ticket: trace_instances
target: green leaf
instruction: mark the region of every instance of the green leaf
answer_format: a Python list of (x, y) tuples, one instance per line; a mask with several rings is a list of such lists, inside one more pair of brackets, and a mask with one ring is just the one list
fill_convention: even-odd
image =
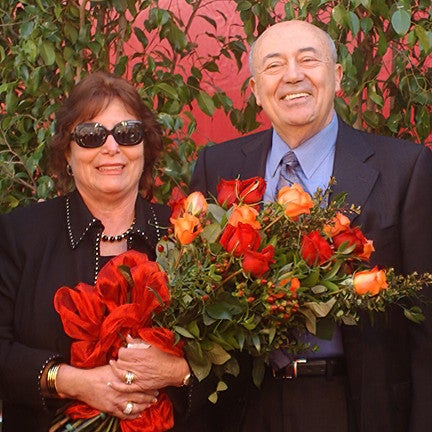
[(203, 229), (201, 236), (206, 239), (209, 243), (214, 243), (218, 238), (222, 230), (222, 229), (218, 223), (213, 223), (209, 225), (206, 225)]
[(332, 16), (335, 21), (340, 25), (344, 27), (346, 27), (349, 21), (349, 15), (343, 4), (338, 4), (337, 6), (332, 9)]
[(301, 308), (300, 307), (299, 312), (303, 314), (305, 318), (305, 325), (307, 329), (310, 333), (315, 335), (316, 333), (316, 317), (312, 310), (311, 310), (307, 308)]
[(209, 359), (205, 354), (202, 349), (200, 345), (197, 341), (192, 341), (188, 340), (184, 347), (185, 354), (189, 364), (194, 374), (199, 381), (201, 381), (206, 378), (209, 374), (211, 370), (211, 363)]
[(320, 271), (319, 267), (314, 267), (307, 277), (301, 280), (301, 285), (307, 287), (315, 286), (318, 282), (320, 277)]
[(415, 306), (416, 307), (412, 307), (409, 309), (404, 309), (404, 313), (405, 317), (414, 322), (418, 324), (424, 321), (425, 317), (421, 309), (420, 308)]
[(195, 339), (195, 336), (190, 332), (184, 328), (179, 326), (174, 326), (174, 330), (180, 335), (186, 338), (193, 339)]
[(216, 343), (214, 343), (212, 348), (208, 353), (209, 358), (212, 363), (217, 365), (221, 365), (228, 361), (231, 357), (232, 356), (219, 345)]
[(213, 101), (211, 97), (206, 93), (202, 91), (200, 91), (197, 96), (196, 98), (199, 108), (206, 114), (210, 116), (212, 116), (214, 112), (215, 108), (214, 102)]
[(416, 25), (415, 28), (415, 34), (417, 37), (421, 45), (421, 49), (426, 53), (430, 51), (431, 46), (431, 42), (432, 36), (431, 32), (427, 32), (423, 27), (424, 26)]
[(228, 387), (226, 383), (222, 381), (219, 381), (217, 385), (216, 391), (218, 392), (225, 391), (229, 388)]
[(324, 293), (328, 291), (327, 287), (326, 287), (323, 285), (316, 285), (312, 287), (311, 286), (311, 291), (315, 294), (320, 294)]
[(53, 65), (55, 62), (55, 49), (52, 43), (47, 41), (44, 41), (41, 46), (40, 49), (40, 53), (46, 65)]
[(411, 23), (411, 16), (406, 10), (402, 9), (398, 9), (392, 14), (391, 18), (391, 22), (392, 26), (396, 32), (400, 35), (405, 35), (408, 31), (410, 27)]
[(155, 86), (156, 93), (158, 93), (160, 91), (170, 97), (174, 99), (178, 99), (178, 94), (176, 89), (170, 85), (166, 83), (157, 83)]
[(218, 395), (217, 391), (212, 393), (208, 396), (208, 399), (211, 403), (216, 404), (218, 399)]
[(360, 29), (360, 21), (358, 17), (354, 12), (350, 11), (348, 16), (350, 25), (349, 26), (352, 31), (354, 37), (355, 36), (356, 36)]
[(260, 388), (264, 378), (265, 372), (265, 363), (264, 356), (259, 356), (254, 359), (253, 364), (252, 374), (254, 385), (255, 383), (256, 387)]
[(233, 298), (225, 298), (225, 300), (218, 301), (212, 304), (208, 305), (205, 309), (207, 314), (211, 317), (215, 319), (226, 320), (232, 320), (233, 315), (240, 313), (242, 309), (237, 300)]
[(331, 299), (326, 302), (305, 302), (303, 306), (309, 309), (313, 312), (316, 317), (320, 317), (321, 318), (327, 316), (328, 314), (331, 310), (336, 302), (335, 296), (331, 298)]

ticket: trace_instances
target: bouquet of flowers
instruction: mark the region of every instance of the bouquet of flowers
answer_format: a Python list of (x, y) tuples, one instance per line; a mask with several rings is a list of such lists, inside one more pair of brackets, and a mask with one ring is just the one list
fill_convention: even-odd
[(352, 325), (358, 322), (362, 312), (382, 312), (392, 304), (400, 306), (408, 319), (419, 322), (423, 319), (422, 310), (411, 303), (411, 297), (419, 297), (423, 285), (432, 283), (432, 274), (397, 276), (393, 269), (370, 268), (367, 261), (374, 250), (372, 241), (366, 239), (359, 228), (351, 226), (349, 215), (360, 210), (346, 207), (344, 194), (329, 199), (331, 186), (325, 191), (318, 190), (312, 198), (297, 184), (281, 188), (276, 202), (261, 204), (266, 182), (261, 177), (244, 180), (220, 181), (215, 202), (209, 204), (201, 193), (195, 192), (175, 204), (171, 221), (174, 229), (159, 243), (157, 260), (168, 276), (171, 293), (171, 301), (167, 309), (155, 316), (155, 322), (161, 326), (173, 329), (179, 339), (183, 340), (186, 357), (196, 377), (201, 380), (212, 371), (221, 378), (217, 389), (209, 398), (213, 401), (217, 400), (218, 392), (227, 389), (222, 377), (227, 373), (236, 375), (240, 369), (232, 352), (243, 351), (255, 357), (253, 372), (254, 382), (259, 385), (264, 375), (264, 363), (268, 362), (270, 352), (280, 348), (294, 354), (307, 348), (301, 335), (307, 331), (318, 335), (334, 328), (334, 323)]
[[(183, 356), (182, 343), (175, 343), (174, 333), (168, 329), (154, 326), (152, 319), (153, 315), (162, 309), (170, 297), (166, 275), (155, 262), (149, 261), (145, 254), (131, 250), (110, 260), (100, 271), (95, 287), (80, 282), (75, 288), (62, 287), (57, 291), (54, 300), (55, 309), (60, 314), (65, 332), (74, 340), (71, 347), (71, 365), (81, 368), (92, 368), (108, 364), (109, 360), (117, 357), (118, 350), (125, 342), (127, 335), (142, 339), (164, 351), (177, 356)], [(50, 432), (59, 431), (148, 432), (159, 432), (172, 428), (174, 423), (172, 405), (168, 395), (161, 391), (155, 403), (143, 412), (139, 418), (128, 420), (121, 419), (99, 412), (81, 401), (74, 401), (61, 410), (54, 420)]]
[[(307, 332), (318, 335), (335, 324), (356, 325), (363, 312), (384, 312), (391, 304), (401, 307), (408, 319), (419, 322), (423, 319), (422, 310), (411, 303), (412, 297), (421, 297), (422, 286), (432, 283), (432, 274), (397, 276), (393, 269), (370, 268), (367, 262), (374, 249), (372, 242), (364, 237), (360, 229), (352, 226), (348, 216), (358, 208), (346, 208), (343, 194), (329, 200), (330, 189), (318, 192), (312, 197), (298, 185), (282, 188), (275, 203), (261, 204), (266, 182), (260, 177), (245, 180), (221, 181), (216, 199), (210, 204), (200, 192), (195, 192), (175, 203), (171, 220), (172, 226), (157, 247), (157, 263), (148, 261), (146, 255), (131, 250), (114, 258), (100, 271), (96, 285), (79, 284), (76, 288), (62, 287), (55, 296), (55, 307), (61, 316), (66, 333), (73, 338), (71, 364), (81, 368), (107, 364), (116, 354), (128, 333), (175, 355), (185, 355), (195, 376), (201, 381), (212, 372), (220, 379), (209, 399), (216, 403), (220, 391), (226, 390), (225, 374), (238, 375), (239, 366), (234, 353), (241, 351), (254, 356), (253, 379), (258, 386), (262, 380), (265, 363), (269, 361), (269, 353), (281, 348), (295, 355), (308, 347), (301, 335)], [(141, 419), (123, 420), (105, 415), (80, 402), (74, 402), (59, 414), (51, 431), (163, 431), (173, 426), (172, 408), (168, 396), (163, 393), (158, 397), (158, 403), (144, 411)]]

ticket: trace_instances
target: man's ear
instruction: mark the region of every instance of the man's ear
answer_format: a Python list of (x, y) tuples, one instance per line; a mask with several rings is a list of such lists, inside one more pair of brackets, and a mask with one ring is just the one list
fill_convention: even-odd
[(343, 68), (341, 64), (337, 63), (335, 65), (335, 92), (337, 92), (341, 90), (341, 83), (343, 75)]
[(256, 82), (254, 77), (251, 77), (249, 81), (249, 86), (251, 90), (255, 97), (257, 105), (260, 106), (261, 106), (261, 104), (259, 96), (257, 91), (256, 90)]

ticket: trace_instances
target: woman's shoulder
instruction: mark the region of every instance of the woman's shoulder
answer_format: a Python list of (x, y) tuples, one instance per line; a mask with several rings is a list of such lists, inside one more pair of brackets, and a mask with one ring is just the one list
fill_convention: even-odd
[(38, 227), (42, 230), (44, 226), (49, 224), (51, 220), (58, 217), (60, 213), (64, 213), (65, 204), (64, 203), (64, 197), (56, 197), (54, 198), (33, 203), (26, 206), (17, 208), (6, 214), (0, 215), (0, 220), (3, 223), (11, 224), (19, 226), (25, 225), (29, 225), (36, 229)]

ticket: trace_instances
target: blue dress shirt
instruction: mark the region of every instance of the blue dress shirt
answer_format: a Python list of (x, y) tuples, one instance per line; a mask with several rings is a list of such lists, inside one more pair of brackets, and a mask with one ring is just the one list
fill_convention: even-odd
[[(300, 166), (297, 172), (298, 177), (302, 181), (302, 185), (307, 192), (313, 195), (317, 188), (325, 189), (328, 185), (333, 169), (335, 150), (335, 146), (338, 130), (337, 114), (333, 113), (332, 121), (325, 128), (293, 150), (298, 160)], [(278, 134), (273, 129), (272, 145), (266, 163), (266, 171), (265, 178), (267, 186), (264, 196), (264, 201), (269, 202), (275, 200), (276, 187), (279, 179), (280, 171), (280, 162), (283, 157), (290, 149)], [(335, 325), (335, 331), (331, 340), (320, 339), (310, 334), (307, 335), (305, 342), (309, 342), (312, 346), (317, 345), (320, 349), (315, 352), (309, 351), (304, 353), (304, 357), (309, 358), (337, 357), (343, 354), (343, 351), (340, 328)], [(287, 364), (289, 360), (284, 356), (273, 356), (272, 360), (278, 367), (282, 367)]]

